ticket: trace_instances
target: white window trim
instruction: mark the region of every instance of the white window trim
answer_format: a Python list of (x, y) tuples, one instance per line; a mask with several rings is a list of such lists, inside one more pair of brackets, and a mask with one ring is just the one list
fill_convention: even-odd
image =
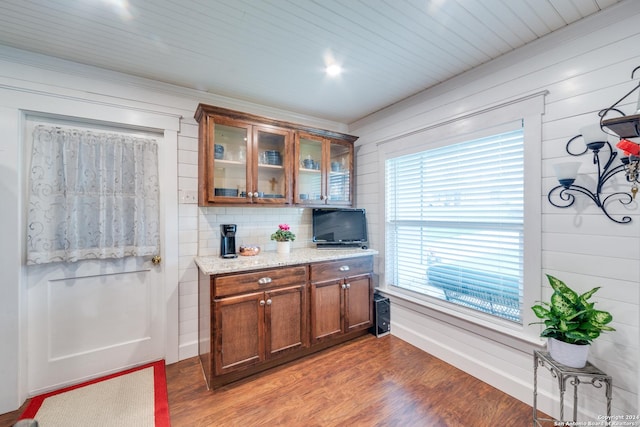
[[(462, 115), (457, 116), (391, 137), (377, 142), (379, 171), (384, 171), (386, 159), (493, 134), (504, 124), (518, 120), (524, 120), (524, 208), (525, 212), (524, 219), (525, 245), (524, 250), (524, 290), (522, 310), (522, 325), (520, 325), (463, 307), (459, 307), (438, 299), (395, 287), (387, 286), (384, 263), (380, 268), (380, 281), (379, 288), (385, 293), (423, 307), (439, 317), (443, 316), (448, 322), (461, 326), (472, 324), (530, 342), (540, 344), (540, 328), (528, 324), (537, 321), (530, 308), (541, 296), (542, 265), (541, 258), (541, 213), (542, 191), (541, 187), (542, 131), (542, 114), (544, 114), (544, 98), (548, 91), (542, 91), (513, 99)], [(384, 212), (386, 212), (384, 198), (380, 198), (379, 211), (384, 214), (379, 231), (379, 241), (384, 242), (386, 234)], [(380, 179), (379, 194), (385, 194), (385, 179)], [(380, 252), (380, 259), (385, 259), (385, 247)]]

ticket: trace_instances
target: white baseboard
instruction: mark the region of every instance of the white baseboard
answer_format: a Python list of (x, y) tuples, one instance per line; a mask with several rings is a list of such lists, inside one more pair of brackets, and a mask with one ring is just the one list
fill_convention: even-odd
[(194, 357), (198, 356), (198, 341), (193, 341), (188, 343), (184, 343), (179, 346), (179, 360), (183, 360)]

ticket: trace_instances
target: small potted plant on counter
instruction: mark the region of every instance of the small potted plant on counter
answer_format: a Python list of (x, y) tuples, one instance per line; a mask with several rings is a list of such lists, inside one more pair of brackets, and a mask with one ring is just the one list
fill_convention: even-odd
[(280, 254), (288, 254), (290, 251), (290, 243), (295, 240), (296, 236), (290, 229), (289, 224), (280, 224), (278, 230), (271, 235), (271, 240), (275, 240), (277, 243), (277, 252)]
[(614, 331), (615, 329), (607, 325), (612, 321), (612, 315), (608, 312), (594, 309), (595, 303), (588, 301), (600, 287), (596, 287), (585, 293), (579, 295), (571, 289), (562, 281), (550, 275), (546, 275), (554, 291), (549, 302), (540, 302), (532, 307), (534, 314), (543, 321), (531, 323), (534, 324), (543, 324), (547, 327), (541, 332), (541, 337), (548, 338), (548, 351), (553, 359), (569, 367), (581, 368), (586, 365), (589, 346), (594, 339), (598, 338), (603, 331)]

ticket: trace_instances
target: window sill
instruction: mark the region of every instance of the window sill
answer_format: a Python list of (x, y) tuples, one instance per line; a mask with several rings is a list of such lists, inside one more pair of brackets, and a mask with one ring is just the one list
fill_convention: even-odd
[(532, 353), (534, 349), (541, 350), (545, 343), (538, 335), (538, 328), (522, 325), (492, 317), (463, 307), (459, 307), (445, 301), (440, 301), (435, 298), (423, 297), (391, 287), (375, 289), (380, 293), (390, 298), (391, 302), (451, 325), (471, 332), (515, 349)]

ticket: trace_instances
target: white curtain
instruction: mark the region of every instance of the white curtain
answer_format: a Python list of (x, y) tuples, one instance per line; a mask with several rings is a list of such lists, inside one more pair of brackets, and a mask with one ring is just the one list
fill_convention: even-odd
[(37, 264), (66, 261), (71, 262), (87, 259), (106, 259), (159, 254), (159, 197), (157, 144), (155, 140), (119, 134), (40, 126), (34, 129), (30, 171), (27, 234), (27, 264)]

